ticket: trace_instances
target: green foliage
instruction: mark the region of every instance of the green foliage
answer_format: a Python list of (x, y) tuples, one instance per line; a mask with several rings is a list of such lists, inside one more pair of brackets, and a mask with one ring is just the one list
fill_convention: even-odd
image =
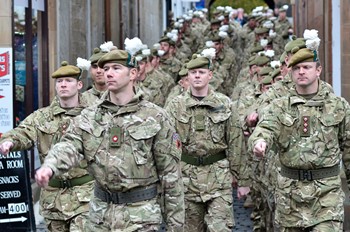
[(230, 6), (235, 9), (239, 8), (243, 8), (245, 13), (250, 13), (252, 10), (253, 9), (258, 6), (267, 6), (267, 4), (262, 0), (216, 0), (211, 7), (213, 9), (214, 9), (218, 6)]

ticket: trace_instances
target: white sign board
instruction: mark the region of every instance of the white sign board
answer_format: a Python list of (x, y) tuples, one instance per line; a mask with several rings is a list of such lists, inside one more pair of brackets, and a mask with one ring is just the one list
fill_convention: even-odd
[(11, 47), (7, 48), (0, 48), (0, 135), (12, 129), (14, 124), (13, 105), (14, 94), (13, 93), (13, 66), (12, 68), (13, 62), (12, 49)]

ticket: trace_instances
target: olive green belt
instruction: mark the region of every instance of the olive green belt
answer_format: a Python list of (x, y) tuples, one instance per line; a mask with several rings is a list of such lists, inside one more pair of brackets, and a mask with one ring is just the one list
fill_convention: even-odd
[(62, 180), (55, 178), (54, 178), (50, 180), (48, 185), (52, 187), (59, 188), (68, 188), (76, 186), (82, 185), (95, 179), (91, 176), (87, 174), (87, 175), (80, 177), (72, 179), (66, 180)]
[(282, 164), (281, 165), (281, 170), (280, 174), (285, 177), (298, 180), (305, 180), (309, 181), (321, 179), (335, 176), (339, 175), (340, 171), (340, 169), (339, 165), (331, 166), (333, 167), (328, 167), (317, 169), (306, 170), (302, 169), (295, 169), (287, 167)]
[(211, 155), (203, 156), (195, 156), (185, 153), (182, 154), (181, 159), (185, 163), (197, 166), (202, 166), (209, 165), (226, 158), (226, 156), (225, 152), (221, 152), (221, 153)]

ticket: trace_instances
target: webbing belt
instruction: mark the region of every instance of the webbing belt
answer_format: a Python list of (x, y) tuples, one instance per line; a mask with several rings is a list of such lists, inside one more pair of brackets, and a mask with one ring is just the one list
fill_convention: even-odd
[(226, 156), (225, 152), (224, 152), (216, 154), (204, 156), (194, 156), (189, 154), (183, 153), (181, 157), (181, 160), (186, 163), (197, 166), (202, 166), (212, 164), (218, 161), (226, 158)]
[(155, 198), (157, 195), (157, 186), (155, 185), (149, 186), (145, 188), (140, 188), (128, 191), (129, 192), (116, 192), (110, 193), (100, 188), (99, 186), (95, 185), (94, 194), (95, 196), (105, 202), (116, 204), (132, 203), (141, 201), (148, 200)]
[(48, 184), (50, 187), (59, 188), (70, 188), (75, 186), (79, 186), (91, 181), (95, 179), (93, 177), (89, 175), (86, 175), (84, 176), (72, 179), (65, 180), (61, 180), (56, 178), (51, 179)]
[(298, 180), (306, 180), (310, 181), (315, 180), (326, 178), (334, 176), (339, 175), (340, 171), (340, 169), (339, 165), (335, 165), (335, 166), (309, 170), (297, 169), (290, 168), (285, 166), (281, 164), (281, 170), (280, 174), (285, 177)]

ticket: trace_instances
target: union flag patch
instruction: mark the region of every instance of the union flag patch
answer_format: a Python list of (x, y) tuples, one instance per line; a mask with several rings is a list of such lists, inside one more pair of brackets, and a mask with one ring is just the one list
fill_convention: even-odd
[(178, 133), (173, 133), (172, 140), (175, 142), (177, 150), (178, 149), (180, 149), (182, 144), (181, 143), (180, 137)]

